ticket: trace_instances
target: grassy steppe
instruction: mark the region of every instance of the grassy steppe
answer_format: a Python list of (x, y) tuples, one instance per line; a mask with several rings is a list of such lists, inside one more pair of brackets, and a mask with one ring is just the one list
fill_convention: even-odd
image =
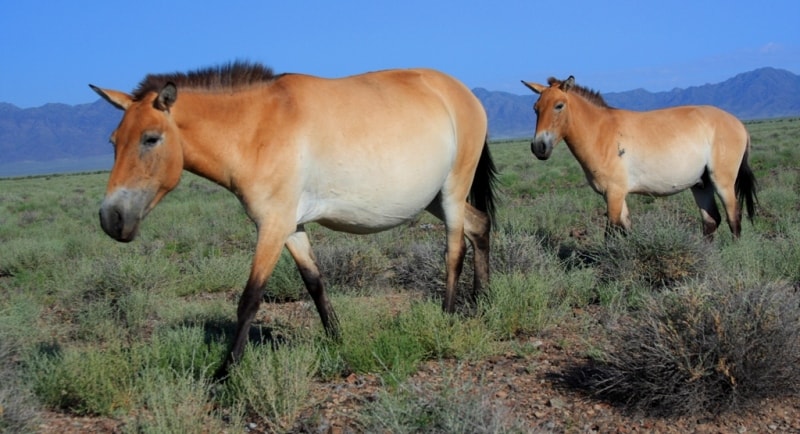
[[(745, 222), (738, 243), (723, 225), (712, 243), (702, 239), (698, 212), (688, 191), (668, 198), (629, 197), (634, 230), (628, 237), (604, 239), (604, 202), (586, 184), (581, 170), (562, 142), (546, 164), (531, 156), (527, 140), (492, 143), (492, 151), (500, 172), (502, 200), (493, 241), (492, 285), (473, 305), (462, 302), (457, 316), (441, 314), (444, 236), (441, 223), (426, 215), (409, 225), (372, 236), (341, 235), (313, 225), (308, 230), (342, 324), (343, 340), (327, 341), (290, 257), (285, 253), (273, 275), (246, 356), (223, 386), (210, 380), (234, 326), (236, 300), (249, 271), (256, 232), (233, 195), (191, 174), (149, 215), (136, 242), (120, 245), (103, 234), (96, 217), (108, 174), (102, 173), (0, 180), (0, 431), (32, 431), (43, 408), (75, 415), (101, 415), (124, 421), (123, 429), (132, 432), (236, 432), (253, 419), (277, 432), (314, 424), (308, 417), (310, 386), (355, 372), (379, 374), (388, 393), (365, 406), (358, 422), (363, 430), (463, 432), (464, 426), (481, 426), (487, 433), (524, 431), (521, 421), (481, 404), (488, 396), (463, 401), (447, 394), (473, 386), (457, 382), (439, 393), (422, 393), (404, 382), (424, 360), (477, 360), (510, 352), (535, 352), (526, 339), (578, 320), (572, 311), (591, 308), (602, 318), (603, 332), (580, 337), (590, 344), (583, 357), (554, 378), (595, 398), (620, 403), (634, 410), (666, 417), (697, 412), (717, 413), (744, 408), (763, 397), (797, 393), (800, 364), (800, 118), (748, 122), (754, 145), (750, 161), (759, 183), (760, 206), (754, 224)], [(470, 289), (470, 271), (467, 266), (459, 289), (462, 296)]]

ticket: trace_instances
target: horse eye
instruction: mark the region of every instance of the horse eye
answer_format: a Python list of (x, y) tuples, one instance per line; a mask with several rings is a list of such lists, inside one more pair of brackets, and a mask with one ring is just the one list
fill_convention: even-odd
[(162, 135), (158, 134), (145, 134), (142, 138), (141, 142), (143, 146), (148, 147), (153, 147), (157, 145), (161, 142), (162, 138)]
[(555, 110), (560, 111), (564, 108), (565, 104), (562, 102), (560, 102), (555, 105)]

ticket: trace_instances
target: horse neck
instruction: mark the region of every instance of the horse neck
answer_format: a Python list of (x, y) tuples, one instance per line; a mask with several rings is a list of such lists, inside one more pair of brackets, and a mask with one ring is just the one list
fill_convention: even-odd
[(584, 168), (593, 167), (597, 164), (600, 158), (604, 158), (608, 145), (603, 140), (603, 131), (607, 129), (608, 123), (613, 121), (612, 109), (607, 107), (601, 107), (579, 96), (573, 96), (570, 101), (570, 118), (564, 140), (572, 153)]
[(243, 107), (247, 107), (245, 95), (195, 92), (186, 92), (180, 96), (173, 109), (175, 121), (181, 133), (184, 161), (184, 169), (231, 189), (235, 182), (236, 170), (246, 158), (243, 151), (246, 144), (243, 138), (252, 137), (255, 126), (251, 120), (253, 116), (244, 116)]

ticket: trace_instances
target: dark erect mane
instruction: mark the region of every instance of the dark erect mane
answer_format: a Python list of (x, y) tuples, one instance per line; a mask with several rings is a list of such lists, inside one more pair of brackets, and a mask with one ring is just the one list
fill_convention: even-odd
[(179, 88), (185, 88), (211, 90), (228, 89), (243, 87), (254, 84), (274, 80), (277, 76), (272, 69), (260, 64), (241, 61), (237, 61), (223, 65), (200, 69), (186, 73), (179, 72), (167, 74), (149, 74), (139, 84), (133, 93), (134, 99), (139, 100), (150, 92), (159, 92), (167, 83), (172, 82)]
[[(600, 92), (575, 84), (574, 84), (569, 88), (569, 92), (573, 92), (581, 96), (585, 99), (589, 101), (598, 106), (606, 108), (613, 108), (608, 105), (600, 93)], [(553, 77), (548, 78), (548, 83), (551, 85), (555, 84), (559, 85), (563, 82)]]

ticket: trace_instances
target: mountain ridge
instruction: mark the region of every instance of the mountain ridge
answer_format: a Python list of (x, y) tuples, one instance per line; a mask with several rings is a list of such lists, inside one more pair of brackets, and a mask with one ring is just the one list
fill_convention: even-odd
[[(49, 103), (39, 107), (23, 109), (7, 102), (0, 102), (0, 176), (5, 176), (3, 168), (18, 162), (39, 162), (90, 159), (96, 163), (99, 157), (112, 155), (113, 151), (108, 142), (108, 137), (120, 120), (122, 113), (101, 99), (91, 103), (73, 105)], [(765, 67), (737, 75), (720, 83), (678, 88), (662, 92), (652, 92), (642, 89), (602, 94), (607, 103), (613, 107), (634, 110), (649, 110), (678, 105), (715, 105), (745, 120), (800, 116), (800, 76), (786, 70), (769, 67)], [(535, 115), (531, 107), (539, 96), (532, 94), (519, 94), (475, 88), (473, 92), (482, 102), (487, 111), (491, 140), (531, 137), (535, 126)], [(578, 76), (577, 84), (591, 88), (591, 83), (583, 83)], [(86, 170), (97, 170), (101, 167), (91, 167)]]

